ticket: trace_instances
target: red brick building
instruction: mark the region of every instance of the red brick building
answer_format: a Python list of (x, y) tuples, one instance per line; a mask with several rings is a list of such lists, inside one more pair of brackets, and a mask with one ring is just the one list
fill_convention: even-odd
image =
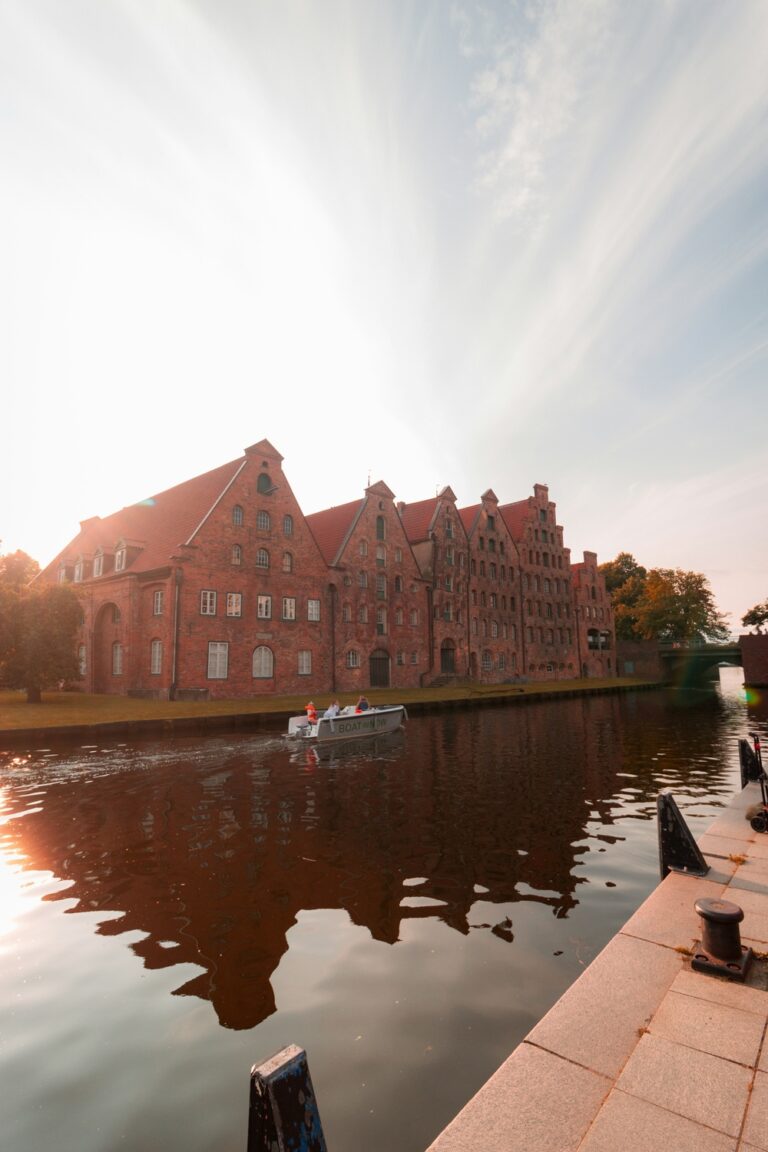
[(535, 484), (533, 497), (501, 506), (501, 513), (517, 546), (521, 573), (522, 629), (524, 672), (531, 679), (569, 679), (579, 676), (578, 650), (572, 598), (570, 551), (563, 543), (563, 528), (557, 524), (555, 503), (549, 500), (548, 486)]
[(83, 612), (78, 645), (83, 689), (88, 692), (145, 695), (160, 698), (233, 698), (272, 693), (345, 694), (376, 686), (415, 687), (448, 675), (495, 684), (521, 676), (539, 679), (615, 673), (612, 613), (592, 552), (573, 574), (546, 485), (535, 485), (533, 498), (502, 506), (490, 488), (476, 505), (457, 511), (455, 494), (447, 486), (433, 499), (395, 506), (393, 492), (382, 482), (370, 485), (359, 500), (304, 517), (283, 471), (281, 456), (266, 439), (246, 449), (242, 457), (104, 518), (92, 517), (39, 578), (70, 583), (80, 595)]
[(499, 682), (525, 674), (522, 658), (519, 593), (520, 561), (518, 549), (499, 510), (498, 498), (490, 488), (483, 495), (479, 504), (461, 510), (461, 518), (466, 531), (470, 549), (469, 622), (470, 676), (483, 682)]
[(594, 552), (584, 551), (584, 562), (571, 564), (573, 602), (580, 673), (584, 677), (610, 677), (617, 673), (613, 611), (604, 578), (598, 568), (597, 557)]
[(431, 682), (438, 677), (465, 677), (470, 674), (470, 655), (468, 642), (469, 544), (463, 524), (456, 508), (456, 497), (450, 487), (446, 487), (434, 498), (408, 504), (398, 503), (398, 512), (421, 574), (427, 585), (427, 615), (428, 677)]

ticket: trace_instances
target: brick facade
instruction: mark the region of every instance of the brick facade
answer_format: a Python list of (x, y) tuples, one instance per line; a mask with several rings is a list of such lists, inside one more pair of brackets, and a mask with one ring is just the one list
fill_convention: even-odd
[(612, 615), (593, 552), (573, 570), (546, 486), (535, 485), (533, 498), (503, 506), (490, 488), (476, 505), (459, 510), (452, 490), (446, 487), (434, 499), (395, 506), (393, 493), (383, 481), (368, 486), (360, 500), (304, 517), (283, 471), (281, 455), (264, 440), (246, 449), (242, 457), (108, 517), (82, 521), (79, 533), (39, 578), (73, 584), (82, 602), (82, 624), (78, 641), (84, 691), (172, 698), (234, 698), (276, 693), (351, 694), (375, 686), (416, 687), (446, 676), (489, 682), (614, 674)]
[(749, 686), (768, 686), (768, 635), (756, 634), (744, 634), (739, 637), (739, 647), (741, 651), (745, 684)]

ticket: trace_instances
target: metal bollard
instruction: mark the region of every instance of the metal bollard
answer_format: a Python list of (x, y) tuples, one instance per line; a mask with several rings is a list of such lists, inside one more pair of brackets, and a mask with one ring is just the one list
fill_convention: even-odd
[(739, 926), (744, 917), (743, 910), (736, 904), (723, 899), (701, 898), (695, 902), (694, 907), (700, 918), (702, 933), (700, 946), (695, 950), (691, 967), (698, 971), (724, 976), (733, 980), (744, 981), (753, 957), (752, 949), (741, 945)]

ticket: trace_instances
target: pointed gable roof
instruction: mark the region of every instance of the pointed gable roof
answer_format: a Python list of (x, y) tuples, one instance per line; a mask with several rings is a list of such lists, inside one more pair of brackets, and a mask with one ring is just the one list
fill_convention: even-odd
[(190, 542), (213, 508), (226, 492), (246, 463), (240, 458), (105, 517), (95, 517), (82, 521), (80, 533), (54, 559), (44, 571), (48, 572), (57, 568), (64, 557), (73, 558), (80, 554), (91, 556), (101, 549), (110, 554), (118, 541), (130, 541), (142, 549), (130, 567), (130, 573), (145, 572), (168, 565), (180, 546)]
[(365, 501), (357, 500), (348, 503), (305, 516), (305, 520), (327, 564), (332, 565), (337, 563), (344, 546), (362, 511)]
[(523, 539), (526, 522), (531, 518), (532, 500), (530, 497), (519, 501), (503, 505), (499, 509), (510, 534), (513, 539), (518, 542)]
[(407, 539), (411, 544), (427, 540), (436, 515), (438, 506), (438, 496), (407, 505), (402, 503), (397, 507)]

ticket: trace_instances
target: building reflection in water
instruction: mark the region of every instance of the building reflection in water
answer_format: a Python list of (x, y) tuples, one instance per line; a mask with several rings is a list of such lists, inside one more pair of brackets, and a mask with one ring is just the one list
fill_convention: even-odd
[[(434, 916), (464, 935), (470, 931), (470, 912), (477, 901), (500, 906), (498, 919), (483, 926), (514, 946), (514, 904), (530, 900), (550, 907), (554, 917), (565, 918), (578, 902), (579, 863), (602, 842), (622, 835), (614, 821), (630, 812), (651, 819), (655, 814), (660, 724), (669, 749), (664, 771), (686, 787), (685, 769), (699, 753), (695, 712), (682, 713), (666, 730), (656, 693), (630, 697), (609, 696), (469, 711), (412, 719), (404, 735), (321, 754), (267, 736), (181, 740), (108, 749), (77, 750), (27, 762), (27, 787), (10, 793), (11, 808), (24, 809), (30, 789), (39, 791), (38, 809), (7, 825), (8, 838), (32, 868), (48, 870), (71, 885), (48, 898), (78, 901), (71, 911), (109, 911), (97, 930), (108, 935), (138, 930), (145, 938), (130, 945), (149, 969), (194, 963), (201, 971), (175, 993), (209, 999), (222, 1026), (250, 1029), (276, 1010), (271, 978), (288, 947), (287, 935), (302, 909), (343, 909), (378, 942), (396, 943), (405, 919)], [(727, 772), (713, 765), (710, 788)]]

